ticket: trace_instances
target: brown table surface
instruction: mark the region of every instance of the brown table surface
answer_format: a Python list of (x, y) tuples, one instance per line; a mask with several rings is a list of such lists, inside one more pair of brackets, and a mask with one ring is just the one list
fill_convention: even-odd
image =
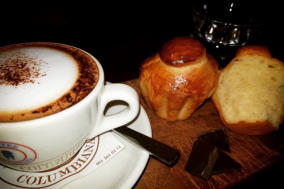
[(125, 83), (133, 87), (137, 91), (140, 96), (140, 102), (145, 109), (150, 120), (153, 136), (153, 138), (169, 145), (179, 150), (181, 154), (180, 158), (176, 165), (172, 167), (165, 166), (155, 159), (150, 158), (148, 163), (141, 177), (135, 186), (136, 189), (174, 188), (176, 189), (183, 188), (230, 188), (242, 182), (251, 176), (276, 162), (278, 162), (284, 158), (283, 147), (281, 143), (281, 139), (278, 132), (263, 136), (250, 136), (237, 134), (225, 129), (227, 135), (228, 135), (231, 151), (230, 156), (242, 165), (242, 169), (240, 171), (212, 176), (208, 181), (192, 175), (185, 171), (184, 169), (191, 151), (192, 146), (198, 135), (202, 132), (218, 128), (224, 128), (218, 116), (218, 114), (213, 104), (209, 98), (191, 117), (184, 121), (169, 122), (158, 117), (150, 108), (146, 106), (139, 89), (138, 83), (138, 79), (134, 80), (126, 81)]

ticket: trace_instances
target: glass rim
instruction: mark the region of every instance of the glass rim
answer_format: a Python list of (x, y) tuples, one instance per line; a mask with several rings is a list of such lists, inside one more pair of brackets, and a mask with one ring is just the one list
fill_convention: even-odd
[(192, 7), (192, 15), (194, 16), (198, 16), (207, 20), (211, 22), (221, 24), (227, 26), (231, 26), (245, 28), (249, 28), (247, 27), (252, 28), (262, 27), (265, 25), (260, 23), (251, 24), (247, 23), (249, 24), (238, 24), (230, 22), (226, 22), (215, 19), (210, 18), (206, 17), (206, 15), (201, 13), (202, 11), (203, 10), (199, 10), (197, 7), (193, 6)]

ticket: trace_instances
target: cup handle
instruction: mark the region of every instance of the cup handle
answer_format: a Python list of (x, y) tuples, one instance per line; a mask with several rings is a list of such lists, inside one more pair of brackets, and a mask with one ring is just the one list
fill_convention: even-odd
[[(140, 106), (139, 103), (139, 98), (135, 90), (129, 86), (124, 84), (109, 84), (104, 86), (104, 88), (101, 93), (98, 97), (98, 108), (96, 124), (90, 134), (88, 138), (90, 139), (107, 131), (112, 130), (116, 128), (124, 125), (132, 121), (138, 114)], [(126, 102), (128, 104), (127, 108), (120, 112), (112, 115), (107, 116), (103, 114), (108, 103), (119, 100)]]

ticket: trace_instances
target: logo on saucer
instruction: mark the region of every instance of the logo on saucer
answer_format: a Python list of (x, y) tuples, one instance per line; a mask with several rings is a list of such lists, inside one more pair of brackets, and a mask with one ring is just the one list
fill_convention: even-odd
[(35, 150), (34, 150), (30, 147), (20, 144), (9, 142), (4, 141), (0, 141), (0, 160), (5, 161), (14, 162), (12, 163), (20, 165), (24, 164), (28, 164), (32, 162), (37, 158), (37, 154)]
[[(12, 169), (6, 168), (0, 166), (0, 189), (1, 187), (1, 180), (7, 184), (18, 187), (23, 188), (50, 188), (48, 187), (57, 188), (62, 188), (58, 186), (62, 186), (71, 181), (82, 176), (79, 173), (85, 170), (88, 166), (93, 160), (96, 156), (98, 150), (99, 144), (99, 137), (97, 137), (84, 144), (80, 151), (73, 157), (72, 161), (68, 162), (68, 163), (58, 167), (49, 171), (39, 172), (28, 172), (16, 171)], [(90, 166), (92, 168), (96, 166)]]

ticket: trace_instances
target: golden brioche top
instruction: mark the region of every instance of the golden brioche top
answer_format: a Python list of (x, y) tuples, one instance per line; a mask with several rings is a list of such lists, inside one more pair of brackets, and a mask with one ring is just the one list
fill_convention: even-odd
[(174, 66), (183, 66), (187, 64), (193, 64), (197, 62), (199, 62), (200, 59), (206, 55), (206, 51), (204, 47), (199, 41), (189, 37), (177, 37), (169, 41), (164, 44), (159, 52), (160, 57), (166, 64)]
[(143, 62), (140, 68), (140, 85), (141, 91), (146, 102), (156, 113), (159, 116), (169, 121), (182, 120), (186, 119), (203, 103), (205, 99), (211, 96), (217, 83), (219, 73), (218, 68), (218, 64), (214, 58), (206, 53), (206, 50), (200, 42), (190, 37), (177, 37), (165, 43), (159, 52), (148, 58)]

